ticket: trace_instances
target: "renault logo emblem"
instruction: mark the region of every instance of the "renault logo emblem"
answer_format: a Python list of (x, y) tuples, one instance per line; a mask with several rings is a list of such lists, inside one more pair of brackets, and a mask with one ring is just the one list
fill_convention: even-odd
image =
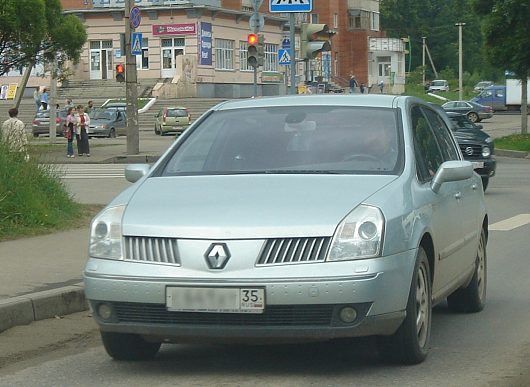
[(212, 243), (209, 247), (205, 254), (205, 258), (210, 269), (223, 269), (227, 263), (230, 257), (230, 253), (225, 243)]
[(465, 153), (470, 156), (473, 155), (473, 148), (471, 147), (466, 147), (465, 149)]

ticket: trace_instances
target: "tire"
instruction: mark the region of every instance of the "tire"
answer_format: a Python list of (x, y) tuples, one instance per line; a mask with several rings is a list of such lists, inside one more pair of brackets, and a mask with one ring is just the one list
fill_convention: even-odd
[(483, 191), (485, 192), (488, 186), (489, 181), (489, 177), (482, 177), (481, 180), (482, 178)]
[(116, 138), (116, 132), (115, 128), (111, 128), (108, 135), (108, 138)]
[(468, 119), (474, 123), (477, 122), (479, 122), (479, 117), (477, 113), (473, 112), (469, 112), (467, 115)]
[(158, 129), (156, 124), (155, 123), (154, 131), (155, 135), (160, 135), (160, 130)]
[(33, 133), (33, 137), (36, 138), (40, 137), (39, 136), (39, 134), (37, 133)]
[(430, 271), (430, 267), (425, 250), (420, 245), (418, 252), (406, 309), (406, 317), (397, 331), (391, 336), (382, 336), (378, 337), (378, 349), (381, 357), (392, 362), (411, 365), (421, 363), (427, 356), (430, 344), (430, 339), (432, 312), (432, 288)]
[(110, 332), (100, 332), (103, 344), (108, 355), (117, 360), (148, 360), (154, 358), (160, 348), (161, 343), (149, 343), (139, 336), (134, 334), (126, 334)]
[(472, 278), (470, 282), (465, 288), (461, 288), (456, 291), (447, 298), (448, 306), (452, 311), (462, 313), (474, 313), (479, 312), (484, 309), (486, 297), (487, 277), (487, 266), (486, 239), (485, 232), (482, 228), (477, 251), (477, 255), (475, 263), (475, 270)]

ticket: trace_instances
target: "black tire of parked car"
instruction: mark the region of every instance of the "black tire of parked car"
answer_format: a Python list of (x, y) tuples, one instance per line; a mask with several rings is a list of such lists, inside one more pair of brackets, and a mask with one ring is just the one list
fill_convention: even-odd
[(479, 241), (475, 266), (475, 270), (472, 278), (469, 284), (464, 288), (459, 289), (449, 296), (447, 300), (449, 308), (453, 311), (461, 313), (475, 313), (484, 309), (486, 296), (487, 274), (486, 235), (484, 229), (482, 229)]
[(479, 122), (480, 122), (480, 119), (477, 113), (473, 112), (469, 112), (467, 115), (468, 119), (474, 123)]
[[(420, 246), (417, 253), (416, 264), (413, 276), (406, 308), (406, 317), (397, 331), (391, 336), (378, 336), (378, 350), (381, 357), (386, 360), (397, 363), (406, 364), (417, 364), (423, 361), (427, 356), (430, 345), (430, 340), (432, 313), (432, 288), (430, 268), (426, 252), (422, 246)], [(423, 313), (423, 325), (418, 328), (418, 313)], [(420, 299), (419, 304), (416, 299)]]
[(154, 130), (155, 135), (160, 135), (160, 131), (155, 123)]
[(111, 128), (109, 131), (108, 138), (116, 138), (116, 132), (115, 128)]
[(146, 341), (138, 335), (132, 334), (127, 334), (111, 332), (100, 332), (103, 344), (107, 353), (113, 358), (117, 360), (131, 361), (132, 360), (148, 360), (154, 358), (160, 348), (161, 343), (151, 343)]

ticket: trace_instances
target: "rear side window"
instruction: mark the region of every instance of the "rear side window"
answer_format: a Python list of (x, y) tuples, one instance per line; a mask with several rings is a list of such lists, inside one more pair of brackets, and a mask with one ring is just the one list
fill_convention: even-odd
[(444, 161), (435, 137), (429, 124), (425, 116), (417, 105), (416, 106), (412, 108), (411, 115), (414, 140), (414, 149), (417, 168), (418, 179), (423, 182), (427, 181), (432, 179), (439, 167)]
[(441, 152), (444, 158), (444, 161), (453, 160), (460, 160), (459, 155), (448, 128), (443, 121), (439, 115), (433, 111), (429, 109), (424, 109), (425, 114), (433, 130), (435, 136), (440, 146)]

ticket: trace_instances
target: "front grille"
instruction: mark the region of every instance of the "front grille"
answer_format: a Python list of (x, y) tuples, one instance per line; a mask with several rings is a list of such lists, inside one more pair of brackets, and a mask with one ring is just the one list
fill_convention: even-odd
[[(463, 155), (465, 159), (472, 158), (481, 158), (482, 156), (482, 146), (473, 144), (474, 145), (463, 145), (465, 144), (459, 145), (459, 146)], [(467, 151), (467, 149), (471, 149), (473, 153), (469, 154)]]
[(120, 303), (112, 303), (118, 320), (122, 323), (168, 324), (215, 325), (244, 326), (242, 325), (261, 326), (331, 326), (333, 317), (334, 305), (275, 305), (267, 306), (264, 313), (259, 314), (219, 313), (169, 312), (163, 304)]
[(299, 238), (271, 239), (267, 240), (258, 258), (257, 265), (295, 264), (296, 263), (324, 262), (331, 240), (329, 237), (318, 237), (316, 238)]
[(125, 260), (145, 262), (163, 263), (168, 264), (179, 265), (180, 262), (177, 243), (177, 239), (173, 238), (140, 237), (131, 236), (124, 236)]

